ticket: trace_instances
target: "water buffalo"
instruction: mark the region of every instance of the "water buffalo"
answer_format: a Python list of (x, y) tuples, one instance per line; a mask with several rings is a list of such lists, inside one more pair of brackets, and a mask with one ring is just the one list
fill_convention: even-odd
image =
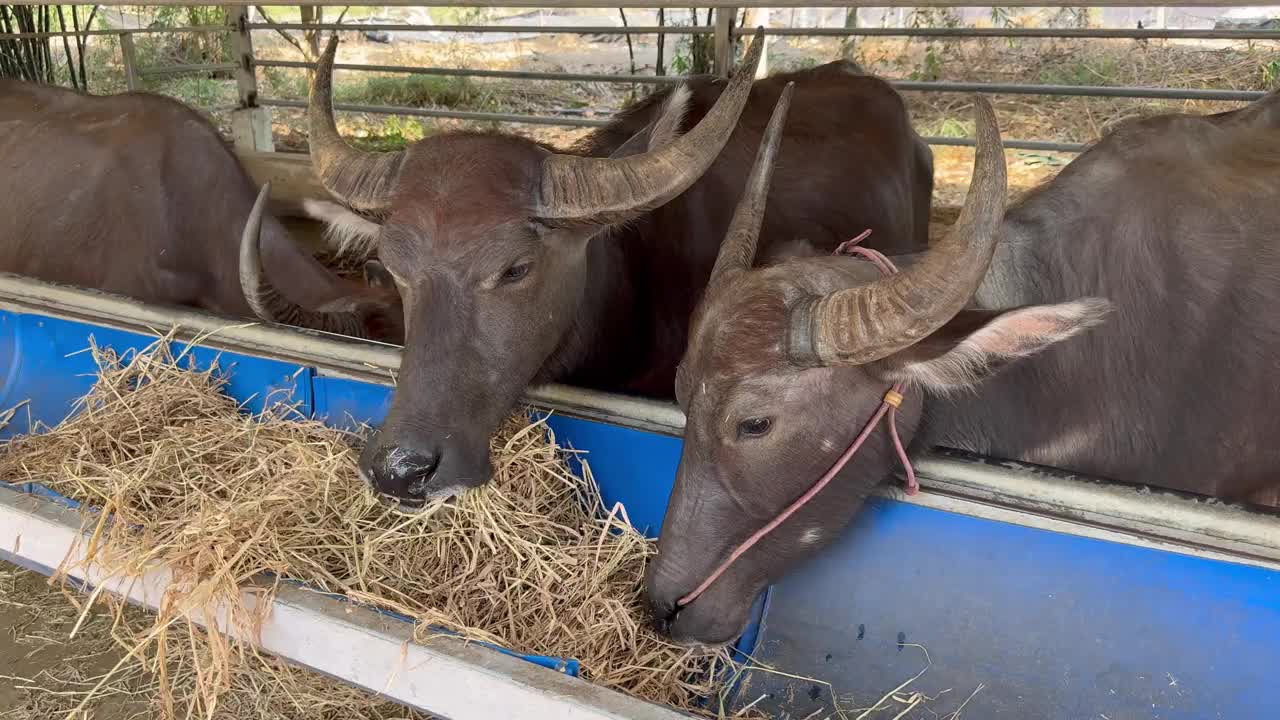
[[(972, 183), (959, 221), (941, 243), (921, 255), (891, 258), (901, 271), (890, 275), (862, 258), (829, 255), (797, 258), (762, 269), (750, 269), (763, 205), (756, 196), (743, 199), (741, 231), (722, 246), (720, 266), (695, 314), (677, 382), (678, 399), (688, 418), (679, 471), (646, 589), (659, 625), (676, 639), (717, 644), (738, 634), (758, 590), (838, 536), (868, 496), (902, 462), (890, 427), (908, 448), (948, 447), (1078, 471), (1094, 476), (1239, 500), (1276, 485), (1280, 476), (1280, 417), (1271, 408), (1280, 402), (1280, 321), (1271, 310), (1280, 300), (1280, 97), (1273, 94), (1245, 109), (1209, 116), (1167, 115), (1124, 124), (1005, 213), (1005, 166), (994, 115), (983, 99), (976, 103), (979, 148)], [(841, 470), (837, 462), (866, 427), (870, 433)]]
[(258, 197), (260, 215), (265, 201), (214, 127), (193, 110), (167, 97), (138, 93), (98, 97), (82, 95), (66, 89), (0, 79), (0, 252), (0, 270), (132, 296), (148, 302), (194, 306), (220, 314), (255, 317), (255, 307), (283, 320), (323, 330), (399, 342), (403, 336), (403, 313), (392, 281), (369, 287), (338, 278), (293, 241), (282, 225), (268, 214), (261, 218), (262, 233), (245, 240), (261, 243), (260, 263), (251, 263), (244, 279), (254, 284), (242, 289), (240, 254), (242, 232)]
[(484, 483), (490, 476), (488, 439), (530, 382), (560, 381), (632, 394), (670, 398), (675, 368), (686, 341), (688, 318), (707, 279), (771, 109), (785, 84), (794, 81), (797, 116), (781, 143), (777, 188), (769, 197), (771, 216), (763, 231), (765, 252), (773, 257), (810, 244), (829, 250), (852, 232), (872, 226), (881, 249), (903, 251), (925, 247), (932, 182), (932, 153), (911, 128), (903, 100), (888, 84), (841, 62), (752, 83), (761, 43), (758, 35), (739, 70), (728, 83), (703, 76), (678, 89), (655, 94), (565, 153), (517, 136), (489, 133), (441, 133), (394, 154), (352, 150), (335, 131), (330, 79), (338, 40), (331, 40), (317, 68), (309, 111), (313, 167), (328, 190), (351, 210), (344, 233), (377, 233), (377, 252), (405, 297), (407, 340), (397, 391), (389, 415), (360, 460), (366, 478), (380, 494), (411, 510), (434, 498)]

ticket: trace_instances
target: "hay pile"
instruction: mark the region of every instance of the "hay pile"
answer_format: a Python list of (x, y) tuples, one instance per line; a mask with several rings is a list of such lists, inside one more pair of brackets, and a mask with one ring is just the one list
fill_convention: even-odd
[[(94, 348), (102, 373), (75, 416), (47, 433), (15, 439), (0, 452), (0, 479), (41, 483), (69, 497), (106, 509), (117, 521), (97, 523), (89, 548), (94, 565), (127, 577), (154, 563), (166, 563), (177, 571), (171, 600), (150, 627), (131, 630), (133, 656), (159, 677), (154, 700), (165, 716), (223, 717), (224, 695), (262, 683), (251, 676), (255, 667), (279, 679), (282, 666), (184, 623), (190, 612), (239, 597), (238, 585), (266, 571), (417, 619), (417, 638), (427, 641), (433, 624), (522, 652), (577, 658), (588, 680), (655, 702), (695, 711), (697, 699), (717, 692), (711, 671), (725, 656), (673, 646), (648, 629), (641, 599), (641, 577), (655, 546), (605, 509), (593, 480), (572, 475), (545, 426), (513, 418), (494, 439), (495, 477), (488, 486), (409, 517), (385, 508), (371, 498), (358, 478), (351, 436), (310, 421), (287, 418), (288, 409), (278, 408), (258, 419), (241, 414), (234, 400), (222, 394), (218, 371), (194, 371), (162, 341), (146, 351), (122, 357)], [(233, 620), (251, 628), (258, 618), (238, 617)]]

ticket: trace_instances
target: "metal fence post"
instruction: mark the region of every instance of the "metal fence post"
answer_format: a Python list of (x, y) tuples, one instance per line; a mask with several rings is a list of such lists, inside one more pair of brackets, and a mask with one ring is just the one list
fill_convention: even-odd
[(119, 38), (123, 69), (125, 77), (127, 90), (131, 92), (139, 91), (140, 87), (135, 47), (133, 35), (129, 33), (120, 33)]
[(238, 151), (270, 152), (274, 150), (269, 108), (259, 106), (254, 54), (249, 19), (249, 8), (245, 6), (224, 6), (224, 12), (229, 31), (238, 93), (238, 108), (232, 112), (232, 130), (233, 142)]
[(728, 77), (732, 71), (734, 56), (734, 36), (733, 31), (738, 9), (731, 7), (721, 7), (714, 10), (714, 17), (715, 21), (713, 57), (714, 73), (721, 77)]

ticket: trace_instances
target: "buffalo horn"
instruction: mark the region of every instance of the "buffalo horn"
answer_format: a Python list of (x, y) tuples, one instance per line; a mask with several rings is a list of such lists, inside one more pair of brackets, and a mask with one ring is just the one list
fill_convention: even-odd
[(994, 112), (985, 98), (974, 98), (977, 142), (974, 172), (961, 214), (944, 239), (909, 270), (882, 278), (874, 283), (847, 288), (821, 297), (811, 296), (798, 300), (791, 309), (788, 348), (789, 357), (799, 365), (860, 365), (880, 360), (923, 339), (947, 323), (969, 302), (984, 278), (999, 239), (1006, 199), (1006, 170), (1003, 148)]
[(390, 204), (405, 155), (404, 151), (390, 152), (364, 152), (351, 147), (338, 133), (333, 113), (332, 98), (332, 74), (338, 39), (336, 32), (331, 38), (317, 65), (308, 110), (311, 158), (314, 171), (326, 189), (353, 210), (382, 214)]
[(285, 298), (269, 281), (261, 259), (260, 237), (262, 220), (270, 190), (270, 182), (261, 188), (242, 233), (239, 257), (239, 274), (242, 291), (252, 311), (261, 319), (268, 322), (298, 326), (351, 336), (362, 337), (366, 334), (359, 316), (356, 312), (321, 312), (308, 310)]
[(683, 192), (702, 176), (718, 156), (731, 135), (747, 102), (764, 42), (762, 28), (757, 30), (745, 58), (715, 104), (698, 125), (673, 141), (644, 153), (622, 158), (587, 157), (567, 154), (553, 154), (544, 161), (536, 216), (549, 225), (611, 224), (624, 221), (664, 204)]
[(727, 231), (711, 276), (711, 283), (715, 283), (736, 272), (748, 270), (753, 263), (766, 206), (773, 169), (794, 88), (794, 83), (788, 83), (782, 92), (766, 130), (742, 195)]

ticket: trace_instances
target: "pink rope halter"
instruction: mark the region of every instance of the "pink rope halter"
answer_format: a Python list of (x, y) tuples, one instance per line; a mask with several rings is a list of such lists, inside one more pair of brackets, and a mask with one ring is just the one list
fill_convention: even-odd
[[(810, 501), (850, 462), (883, 418), (887, 415), (890, 436), (906, 475), (906, 493), (914, 496), (918, 491), (918, 483), (912, 466), (896, 429), (896, 412), (903, 400), (903, 383), (896, 383), (885, 392), (880, 405), (845, 452), (836, 461), (808, 490), (785, 508), (769, 522), (736, 547), (698, 587), (677, 601), (678, 607), (692, 603), (723, 575), (736, 560)], [(876, 250), (860, 247), (859, 243), (872, 233), (870, 229), (840, 245), (833, 254), (856, 255), (872, 262), (886, 276), (899, 271), (889, 258)]]

